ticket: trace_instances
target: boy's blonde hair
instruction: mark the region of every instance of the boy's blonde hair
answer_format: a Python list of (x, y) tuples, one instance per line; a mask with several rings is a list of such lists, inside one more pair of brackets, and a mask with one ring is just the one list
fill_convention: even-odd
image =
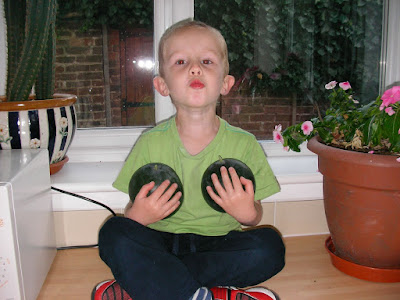
[(227, 45), (225, 40), (221, 33), (216, 29), (214, 27), (210, 26), (203, 22), (190, 19), (186, 19), (181, 21), (174, 24), (165, 31), (160, 40), (159, 45), (158, 51), (159, 67), (159, 74), (162, 78), (164, 75), (163, 69), (164, 61), (164, 50), (166, 41), (172, 36), (177, 33), (187, 29), (194, 28), (204, 28), (215, 34), (217, 38), (220, 42), (222, 51), (222, 58), (224, 66), (224, 70), (225, 76), (229, 74), (229, 66)]

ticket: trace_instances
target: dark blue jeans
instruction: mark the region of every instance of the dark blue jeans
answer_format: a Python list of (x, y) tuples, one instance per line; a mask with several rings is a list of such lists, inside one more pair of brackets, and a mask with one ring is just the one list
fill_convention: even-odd
[(199, 287), (228, 286), (244, 287), (258, 284), (270, 278), (279, 272), (285, 265), (285, 247), (280, 235), (272, 228), (260, 228), (241, 232), (233, 231), (224, 236), (202, 236), (194, 234), (174, 234), (153, 230), (127, 218), (121, 217), (113, 217), (107, 221), (101, 229), (99, 235), (99, 252), (102, 259), (110, 268), (115, 278), (134, 300), (164, 300), (188, 300)]

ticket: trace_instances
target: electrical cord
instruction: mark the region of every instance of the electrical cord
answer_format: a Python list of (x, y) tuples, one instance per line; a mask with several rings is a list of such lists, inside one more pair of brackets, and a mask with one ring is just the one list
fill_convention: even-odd
[[(51, 189), (56, 191), (62, 193), (75, 197), (79, 198), (84, 200), (98, 205), (101, 206), (111, 212), (113, 216), (116, 216), (116, 214), (111, 208), (104, 204), (84, 196), (80, 195), (70, 192), (51, 186)], [(98, 244), (93, 244), (91, 245), (81, 245), (71, 246), (61, 247), (57, 247), (57, 250), (78, 249), (83, 248), (91, 248), (98, 247)]]
[(98, 244), (93, 244), (91, 245), (81, 245), (71, 246), (57, 247), (57, 250), (64, 250), (75, 249), (90, 248), (94, 248), (98, 247)]
[(111, 208), (104, 204), (94, 200), (87, 197), (82, 196), (77, 194), (56, 188), (52, 186), (51, 185), (51, 189), (52, 189), (59, 192), (72, 196), (88, 201), (101, 206), (105, 208), (110, 211), (113, 215), (114, 216), (116, 216), (116, 214)]

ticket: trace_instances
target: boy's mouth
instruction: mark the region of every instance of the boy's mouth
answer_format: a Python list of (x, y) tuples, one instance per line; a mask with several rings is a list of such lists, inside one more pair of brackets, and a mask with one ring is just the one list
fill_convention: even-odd
[(197, 80), (193, 80), (190, 84), (190, 87), (196, 89), (201, 89), (205, 86), (201, 81), (196, 79)]

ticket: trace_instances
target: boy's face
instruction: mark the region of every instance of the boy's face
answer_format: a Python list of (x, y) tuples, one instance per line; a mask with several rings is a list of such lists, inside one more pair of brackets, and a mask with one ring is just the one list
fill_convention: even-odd
[(163, 54), (164, 60), (163, 70), (164, 76), (155, 78), (154, 83), (155, 87), (160, 94), (164, 96), (170, 95), (176, 107), (186, 107), (199, 108), (207, 106), (214, 106), (218, 99), (220, 94), (224, 95), (228, 93), (234, 82), (234, 77), (225, 74), (222, 44), (217, 35), (208, 29), (195, 27), (181, 30), (174, 34), (166, 41)]

